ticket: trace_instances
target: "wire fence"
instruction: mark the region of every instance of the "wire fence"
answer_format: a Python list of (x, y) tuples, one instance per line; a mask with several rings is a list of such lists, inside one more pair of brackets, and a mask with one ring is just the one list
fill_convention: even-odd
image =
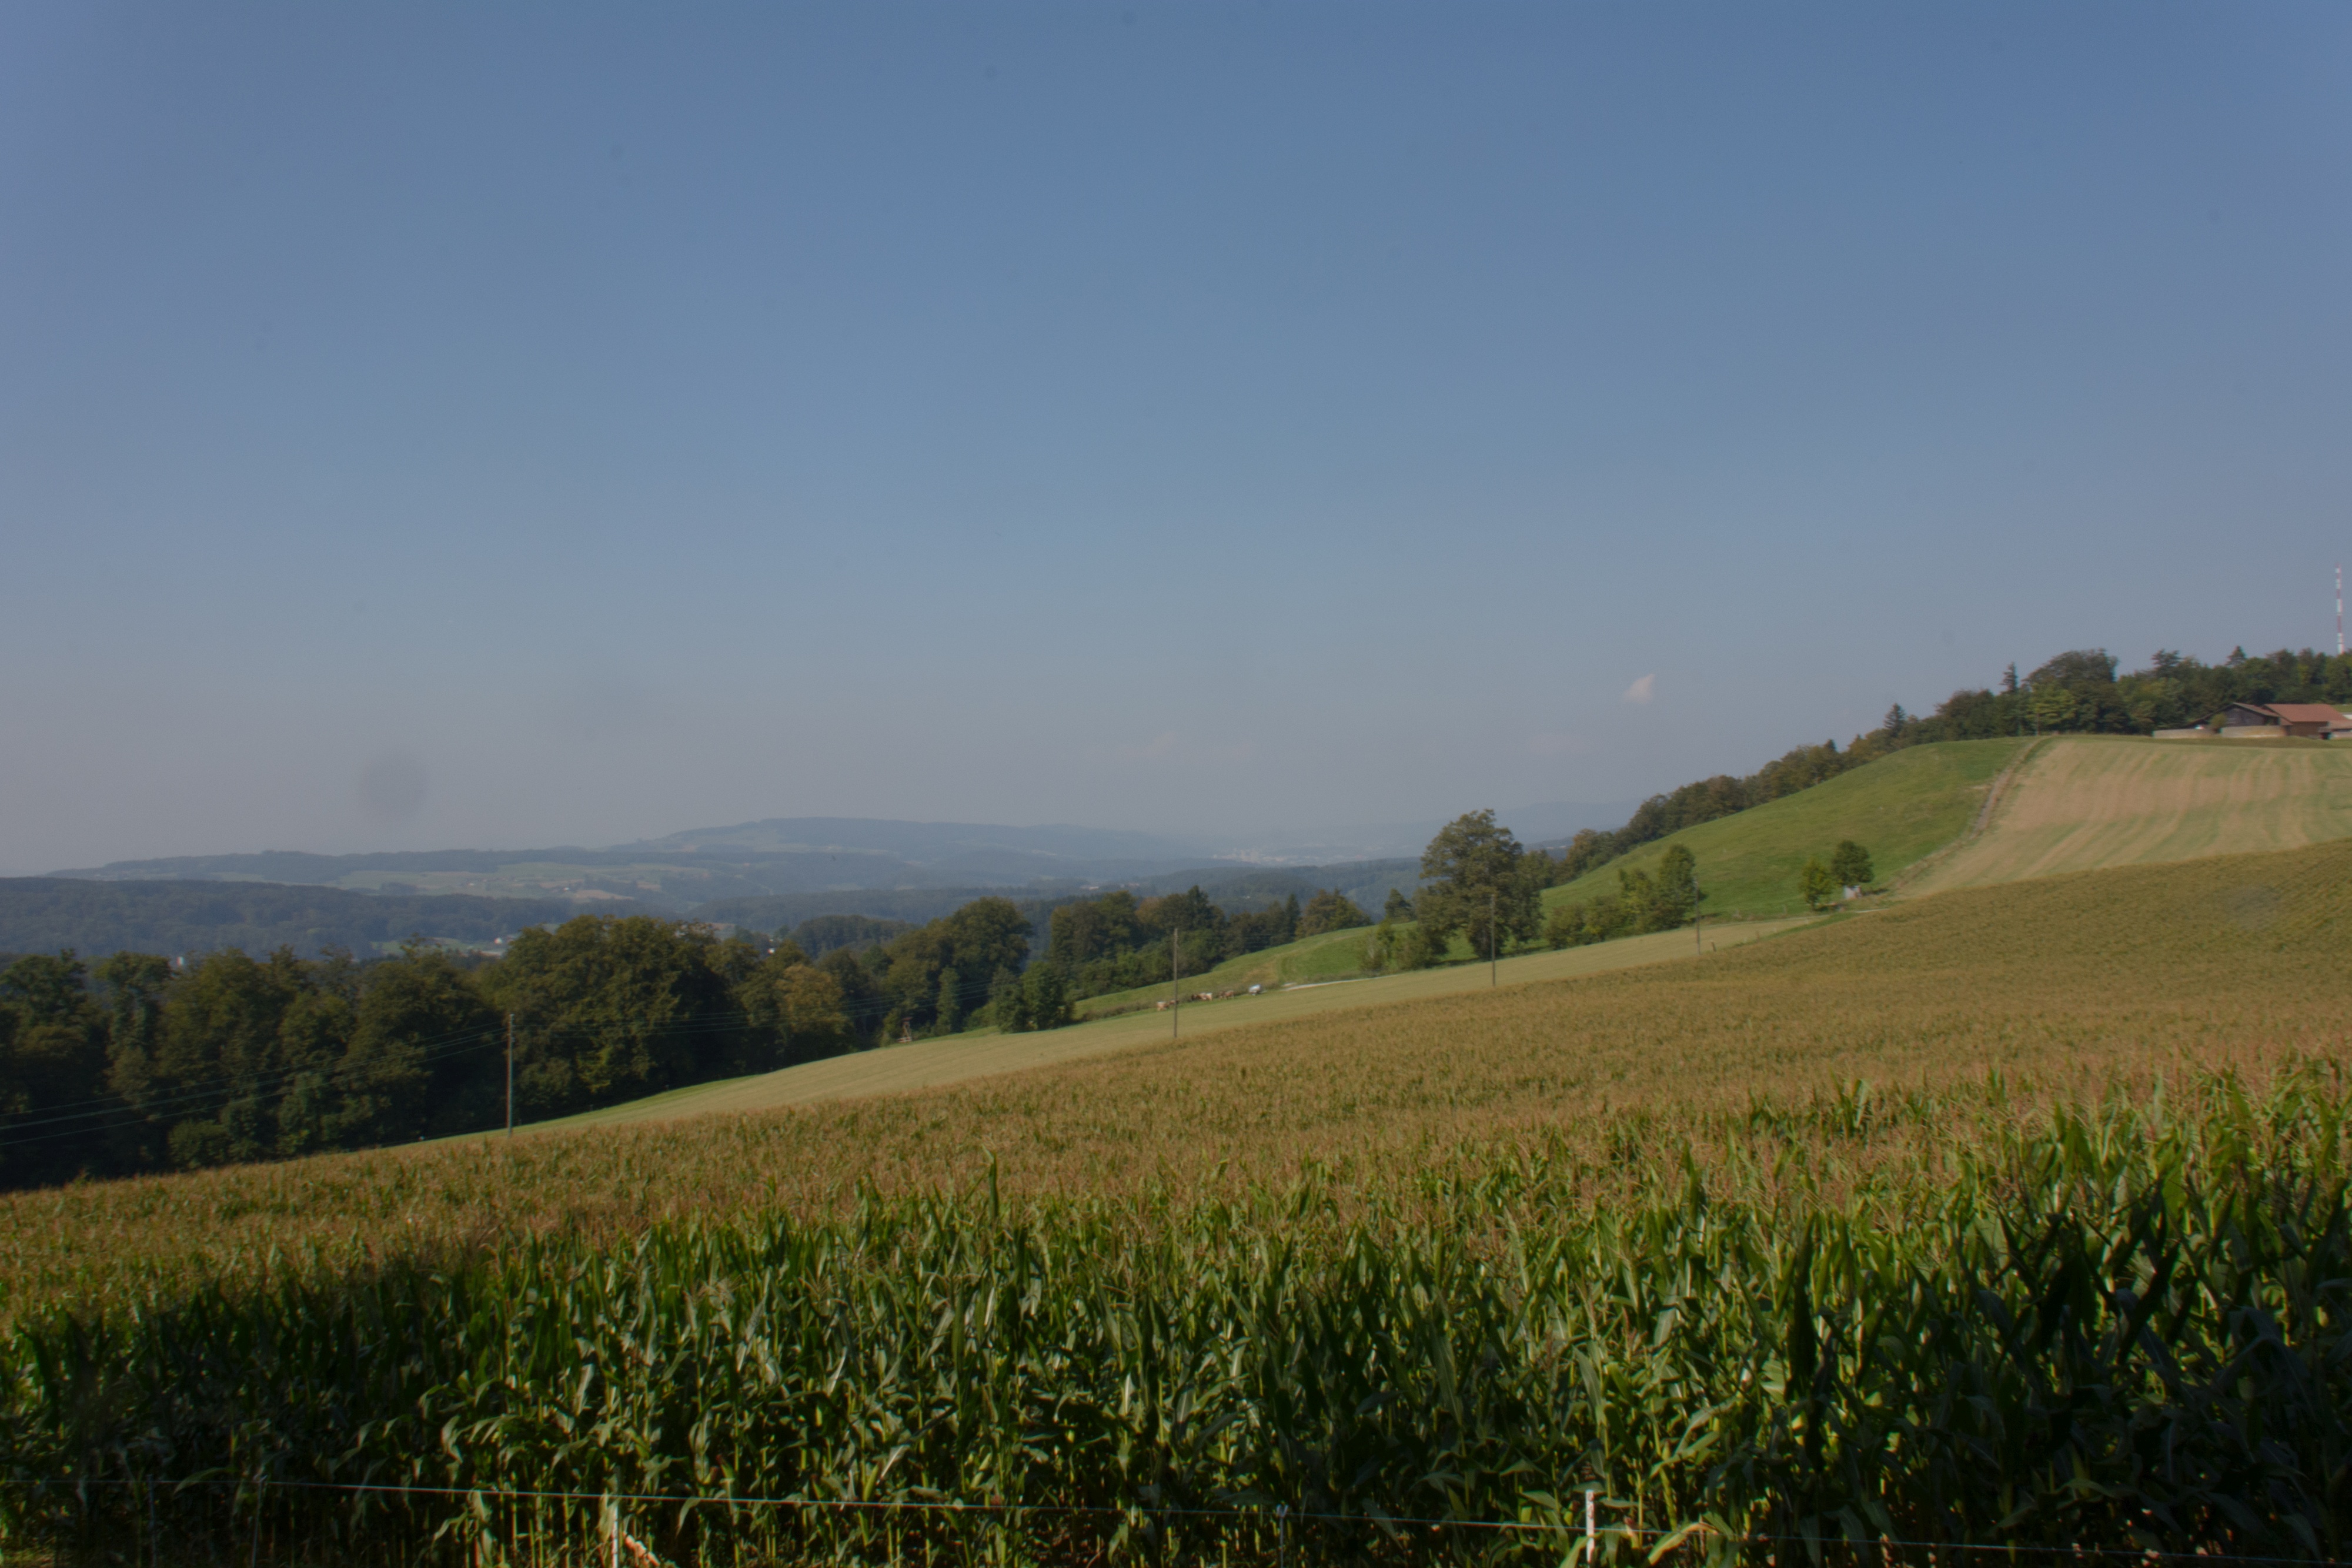
[[(1301, 1527), (1327, 1527), (1404, 1546), (1407, 1534), (1506, 1536), (1557, 1549), (1561, 1568), (1610, 1561), (1668, 1562), (1683, 1550), (1701, 1558), (1780, 1562), (1791, 1551), (1810, 1563), (2002, 1561), (2281, 1565), (2328, 1559), (2232, 1552), (2217, 1542), (2182, 1551), (2142, 1542), (2041, 1543), (1760, 1531), (1701, 1520), (1659, 1528), (1606, 1517), (1625, 1506), (1596, 1489), (1530, 1495), (1531, 1511), (1556, 1513), (1559, 1518), (1503, 1520), (1324, 1511), (1266, 1499), (1223, 1505), (1170, 1505), (1146, 1501), (1093, 1504), (955, 1500), (833, 1498), (789, 1495), (317, 1481), (286, 1478), (209, 1474), (169, 1481), (116, 1478), (5, 1479), (0, 1484), (15, 1491), (79, 1496), (91, 1490), (127, 1490), (146, 1498), (225, 1491), (258, 1523), (264, 1493), (322, 1493), (378, 1500), (436, 1499), (463, 1505), (457, 1517), (480, 1519), (489, 1503), (588, 1506), (597, 1518), (589, 1538), (612, 1549), (614, 1562), (667, 1563), (654, 1548), (629, 1531), (626, 1511), (834, 1515), (979, 1519), (1011, 1527), (1047, 1521), (1117, 1521), (1131, 1525), (1215, 1521), (1271, 1538), (1277, 1561), (1307, 1563), (1361, 1555), (1360, 1550), (1334, 1553), (1300, 1536)], [(167, 1547), (151, 1512), (143, 1547), (161, 1563)], [(23, 1561), (22, 1555), (0, 1537), (0, 1563)], [(498, 1565), (510, 1559), (475, 1552), (475, 1559)], [(218, 1561), (217, 1543), (210, 1543), (206, 1561)]]

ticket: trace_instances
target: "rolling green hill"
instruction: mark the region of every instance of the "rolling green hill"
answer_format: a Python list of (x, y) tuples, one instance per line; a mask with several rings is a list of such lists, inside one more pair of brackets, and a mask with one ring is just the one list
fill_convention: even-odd
[(1774, 915), (1802, 910), (1797, 893), (1797, 871), (1810, 855), (1826, 855), (1840, 839), (1852, 838), (1871, 851), (1880, 880), (1890, 879), (1966, 833), (1993, 779), (2032, 743), (2019, 739), (1948, 742), (1913, 747), (1783, 799), (1675, 832), (1545, 894), (1547, 906), (1616, 892), (1620, 869), (1651, 870), (1671, 845), (1685, 844), (1696, 855), (1709, 916)]

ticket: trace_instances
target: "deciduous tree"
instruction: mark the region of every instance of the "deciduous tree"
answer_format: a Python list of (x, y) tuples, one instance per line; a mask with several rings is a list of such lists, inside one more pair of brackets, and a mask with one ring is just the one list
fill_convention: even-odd
[(1303, 908), (1298, 922), (1298, 933), (1301, 937), (1319, 935), (1332, 931), (1368, 926), (1372, 924), (1370, 917), (1338, 888), (1316, 891)]
[(1467, 936), (1475, 953), (1499, 952), (1512, 940), (1533, 936), (1539, 920), (1539, 887), (1522, 872), (1524, 851), (1508, 828), (1498, 824), (1491, 809), (1465, 814), (1438, 831), (1423, 852), (1420, 869), (1424, 886), (1414, 902), (1419, 925), (1433, 940), (1448, 939), (1457, 932)]

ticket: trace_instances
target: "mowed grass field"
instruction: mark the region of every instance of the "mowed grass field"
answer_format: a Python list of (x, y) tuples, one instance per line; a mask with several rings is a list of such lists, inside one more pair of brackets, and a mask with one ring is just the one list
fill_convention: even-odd
[[(1360, 979), (1305, 982), (1295, 988), (1184, 1004), (1174, 1015), (1155, 1009), (1116, 1014), (1055, 1030), (1006, 1035), (989, 1029), (822, 1060), (765, 1074), (698, 1085), (530, 1127), (532, 1136), (591, 1126), (743, 1112), (930, 1088), (1111, 1053), (1143, 1045), (1489, 988), (1491, 972), (1486, 965), (1458, 966)], [(1635, 937), (1567, 951), (1524, 954), (1502, 959), (1493, 968), (1494, 983), (1514, 987), (1681, 959), (1693, 956), (1700, 940), (1718, 951), (1800, 926), (1811, 918), (1708, 925), (1699, 937), (1687, 930)], [(1367, 934), (1355, 930), (1302, 942), (1300, 971), (1313, 975), (1317, 958), (1332, 952), (1354, 955)], [(1242, 973), (1280, 973), (1293, 954), (1278, 949), (1233, 961), (1222, 969)], [(1205, 977), (1184, 982), (1187, 994), (1220, 984)], [(1165, 996), (1158, 988), (1136, 995)]]
[[(869, 1196), (964, 1189), (989, 1178), (1009, 1200), (1139, 1201), (1155, 1192), (1199, 1201), (1317, 1175), (1338, 1204), (1443, 1191), (1445, 1171), (1539, 1145), (1591, 1159), (1593, 1182), (1690, 1143), (1703, 1157), (1760, 1104), (1809, 1104), (1862, 1079), (1906, 1093), (1966, 1087), (2000, 1073), (2018, 1105), (2206, 1068), (2263, 1069), (2294, 1056), (2341, 1060), (2352, 1028), (2352, 967), (2343, 962), (2352, 904), (2352, 843), (2074, 874), (1920, 899), (1699, 958), (1242, 1023), (1109, 1055), (949, 1086), (736, 1114), (661, 1119), (14, 1195), (0, 1198), (0, 1316), (61, 1301), (119, 1304), (147, 1290), (373, 1267), (390, 1258), (459, 1260), (550, 1234), (617, 1242), (660, 1220), (760, 1212), (841, 1216)], [(1922, 1125), (1914, 1156), (1927, 1158), (1945, 1132)]]
[(1671, 845), (1685, 845), (1696, 857), (1709, 914), (1718, 915), (1779, 915), (1802, 912), (1797, 887), (1799, 869), (1811, 855), (1826, 856), (1840, 840), (1851, 838), (1868, 848), (1882, 883), (1965, 835), (1996, 778), (2031, 743), (2018, 739), (1941, 743), (1910, 747), (1783, 799), (1671, 834), (1545, 894), (1547, 907), (1616, 892), (1620, 869), (1650, 871)]
[(1925, 870), (1911, 891), (1924, 893), (1997, 883), (2076, 871), (2279, 849), (2352, 838), (2352, 746), (2318, 741), (2163, 741), (2127, 737), (2061, 737), (2042, 741), (2009, 784), (1983, 831)]

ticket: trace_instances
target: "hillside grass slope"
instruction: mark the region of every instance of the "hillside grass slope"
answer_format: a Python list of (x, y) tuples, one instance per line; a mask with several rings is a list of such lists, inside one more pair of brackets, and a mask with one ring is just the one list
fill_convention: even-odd
[(2006, 739), (1937, 743), (1908, 747), (1790, 796), (1677, 831), (1545, 893), (1546, 906), (1595, 898), (1617, 891), (1619, 870), (1651, 871), (1670, 847), (1683, 844), (1696, 856), (1710, 916), (1781, 915), (1803, 910), (1797, 890), (1799, 870), (1809, 856), (1826, 855), (1840, 840), (1851, 838), (1868, 848), (1882, 882), (1958, 840), (1968, 831), (1993, 780), (2030, 742)]
[[(530, 1134), (565, 1133), (581, 1127), (749, 1112), (930, 1088), (1063, 1063), (1141, 1047), (1339, 1012), (1358, 1012), (1417, 999), (1566, 978), (1687, 958), (1694, 952), (1694, 935), (1686, 930), (1623, 939), (1587, 947), (1514, 956), (1492, 967), (1470, 964), (1344, 981), (1307, 981), (1294, 988), (1183, 1004), (1175, 1016), (1156, 1009), (1118, 1013), (1054, 1030), (1004, 1034), (989, 1028), (799, 1064), (764, 1074), (703, 1084), (531, 1126)], [(1750, 924), (1706, 932), (1704, 941), (1726, 948), (1802, 925), (1799, 919)], [(1337, 946), (1318, 937), (1301, 944), (1309, 961)], [(1206, 983), (1186, 982), (1186, 994), (1210, 988)]]

